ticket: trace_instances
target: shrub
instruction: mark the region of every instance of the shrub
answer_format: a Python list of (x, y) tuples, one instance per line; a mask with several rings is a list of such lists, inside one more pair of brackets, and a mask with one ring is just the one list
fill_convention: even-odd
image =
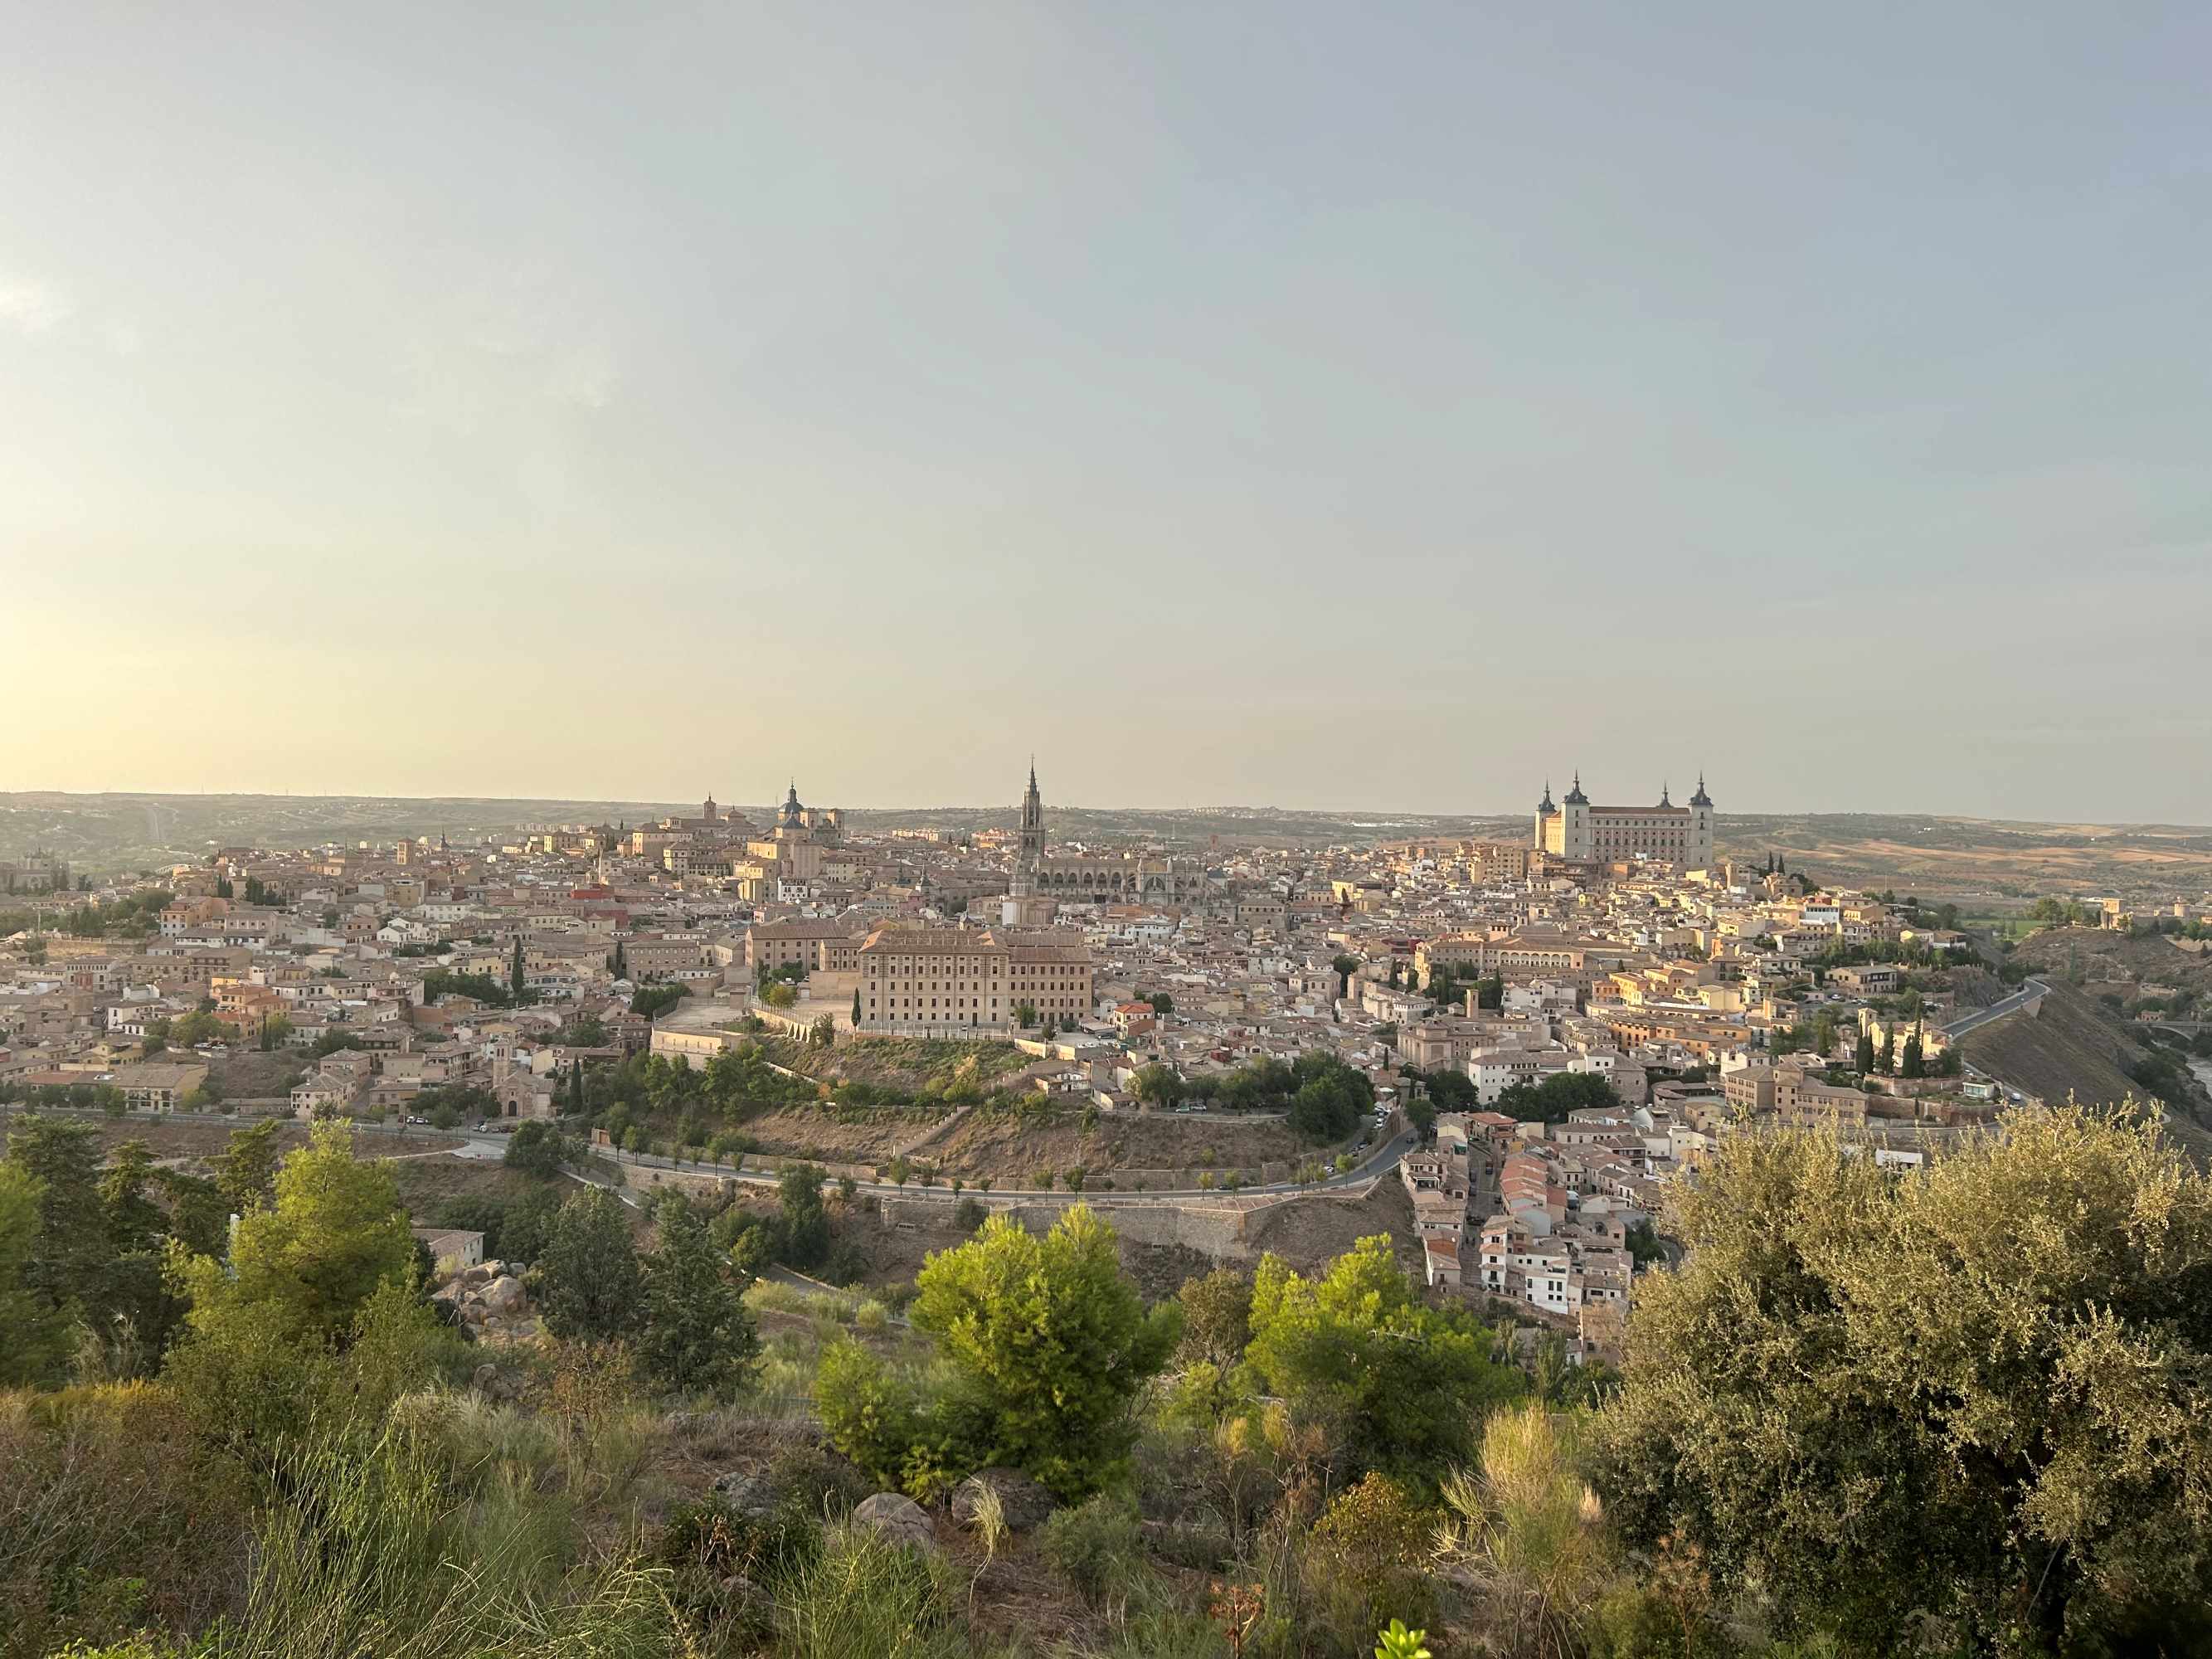
[(892, 1544), (872, 1534), (842, 1528), (830, 1534), (819, 1554), (791, 1580), (778, 1605), (779, 1654), (787, 1659), (956, 1659), (967, 1652), (967, 1644), (950, 1620), (954, 1600), (937, 1564), (910, 1549)]
[(923, 1428), (920, 1392), (909, 1379), (896, 1375), (854, 1340), (843, 1337), (823, 1350), (815, 1382), (816, 1401), (829, 1442), (882, 1489), (896, 1486), (908, 1453)]
[(1045, 1561), (1088, 1601), (1097, 1602), (1109, 1585), (1127, 1576), (1141, 1558), (1141, 1537), (1137, 1514), (1122, 1499), (1101, 1494), (1076, 1507), (1057, 1510), (1047, 1520), (1038, 1536), (1039, 1551)]
[(1402, 1485), (1381, 1474), (1370, 1474), (1329, 1502), (1313, 1528), (1303, 1570), (1323, 1621), (1351, 1643), (1395, 1615), (1426, 1619), (1435, 1605), (1423, 1568), (1434, 1525)]
[(251, 1495), (242, 1469), (205, 1450), (170, 1392), (151, 1384), (125, 1383), (0, 1399), (0, 1655), (33, 1656), (69, 1638), (116, 1642), (143, 1626), (194, 1630), (220, 1612), (233, 1611), (245, 1567)]
[(799, 1442), (780, 1452), (771, 1464), (767, 1478), (780, 1499), (798, 1505), (811, 1516), (841, 1517), (878, 1489), (846, 1459), (811, 1444)]
[(653, 1552), (659, 1564), (680, 1571), (695, 1568), (716, 1579), (738, 1575), (755, 1579), (802, 1571), (820, 1551), (821, 1527), (818, 1518), (793, 1496), (787, 1496), (764, 1515), (745, 1515), (717, 1495), (680, 1506), (671, 1513)]

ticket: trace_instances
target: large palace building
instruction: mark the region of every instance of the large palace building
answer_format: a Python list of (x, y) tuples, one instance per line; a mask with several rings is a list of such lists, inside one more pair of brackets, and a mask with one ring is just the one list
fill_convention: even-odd
[(1031, 1010), (1046, 1030), (1089, 1016), (1094, 999), (1092, 958), (1079, 936), (887, 926), (872, 932), (857, 950), (861, 1031), (926, 1036), (1017, 1029), (1018, 1011)]
[(1534, 847), (1538, 850), (1565, 860), (1607, 862), (1633, 860), (1662, 860), (1685, 869), (1710, 868), (1715, 860), (1715, 807), (1700, 775), (1696, 792), (1684, 806), (1671, 804), (1665, 787), (1656, 806), (1593, 806), (1582, 787), (1577, 772), (1571, 790), (1555, 805), (1547, 783), (1534, 817)]

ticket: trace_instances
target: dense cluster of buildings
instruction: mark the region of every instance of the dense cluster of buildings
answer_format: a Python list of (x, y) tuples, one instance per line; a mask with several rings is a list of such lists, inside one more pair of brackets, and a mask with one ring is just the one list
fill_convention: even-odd
[[(1547, 786), (1525, 839), (1434, 838), (1318, 848), (1200, 840), (1054, 846), (1034, 766), (1011, 830), (870, 832), (789, 791), (762, 824), (713, 800), (651, 823), (541, 824), (465, 848), (438, 841), (283, 850), (229, 847), (145, 880), (77, 890), (50, 862), (9, 878), (38, 884), (38, 924), (0, 942), (0, 1082), (107, 1078), (154, 1110), (192, 1098), (222, 1050), (275, 1042), (303, 1051), (289, 1105), (305, 1112), (402, 1111), (423, 1091), (471, 1084), (510, 1116), (550, 1113), (574, 1066), (647, 1048), (697, 1065), (762, 1025), (794, 1036), (1024, 1039), (1066, 1087), (1108, 1110), (1136, 1109), (1132, 1082), (1150, 1064), (1194, 1079), (1319, 1048), (1368, 1073), (1387, 1109), (1442, 1073), (1457, 1076), (1433, 1141), (1401, 1165), (1434, 1285), (1505, 1297), (1568, 1322), (1601, 1351), (1627, 1297), (1626, 1237), (1721, 1136), (1777, 1124), (1827, 1123), (1880, 1158), (1911, 1161), (2016, 1102), (1947, 1060), (1945, 1024), (2005, 990), (1985, 975), (1942, 972), (1969, 941), (1873, 894), (1832, 890), (1771, 857), (1747, 866), (1718, 854), (1718, 811), (1703, 781), (1683, 805), (1594, 806), (1577, 778), (1556, 804)], [(1559, 1077), (1602, 1079), (1609, 1091), (1555, 1121), (1525, 1121), (1527, 1100)], [(155, 887), (168, 901), (129, 929), (79, 934), (69, 915)], [(675, 985), (691, 994), (650, 1018), (635, 1010), (641, 989)], [(148, 1054), (150, 1035), (216, 1036)]]

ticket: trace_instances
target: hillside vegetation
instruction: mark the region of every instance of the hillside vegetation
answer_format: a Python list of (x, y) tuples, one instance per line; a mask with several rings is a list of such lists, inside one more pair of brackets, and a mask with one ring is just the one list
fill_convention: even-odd
[(1620, 1377), (1420, 1293), (1382, 1237), (1306, 1271), (1273, 1256), (1148, 1297), (1120, 1270), (1112, 1229), (1079, 1206), (1041, 1237), (996, 1218), (929, 1259), (902, 1291), (820, 1293), (753, 1277), (763, 1262), (816, 1260), (835, 1231), (825, 1184), (793, 1171), (769, 1214), (662, 1200), (642, 1249), (609, 1192), (546, 1183), (529, 1288), (544, 1336), (480, 1340), (430, 1300), (390, 1166), (357, 1159), (337, 1127), (283, 1158), (247, 1131), (207, 1176), (164, 1175), (127, 1156), (100, 1170), (89, 1130), (35, 1117), (13, 1126), (0, 1197), (0, 1659), (553, 1659), (584, 1656), (809, 1659), (1163, 1659), (1743, 1656), (2202, 1653), (2212, 1557), (2212, 1187), (2126, 1110), (2027, 1118), (1922, 1172), (1891, 1173), (1815, 1134), (1729, 1139), (1670, 1220), (1688, 1258), (1645, 1287)]

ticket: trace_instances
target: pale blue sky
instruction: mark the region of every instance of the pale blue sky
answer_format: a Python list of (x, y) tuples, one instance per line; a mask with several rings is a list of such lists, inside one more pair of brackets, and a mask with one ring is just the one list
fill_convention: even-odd
[(2196, 6), (823, 5), (21, 7), (0, 56), (0, 649), (13, 669), (0, 786), (767, 798), (795, 770), (809, 799), (889, 805), (1011, 799), (1031, 748), (1060, 801), (1517, 809), (1577, 763), (1598, 794), (1637, 799), (1705, 765), (1723, 808), (1923, 810), (2065, 818), (2212, 821), (2212, 11)]

